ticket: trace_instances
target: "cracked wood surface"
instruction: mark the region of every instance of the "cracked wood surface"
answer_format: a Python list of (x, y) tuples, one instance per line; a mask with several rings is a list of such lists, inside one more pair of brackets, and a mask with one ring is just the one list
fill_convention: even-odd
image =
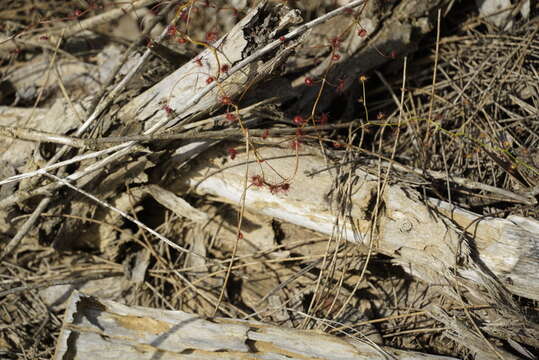
[(310, 359), (328, 360), (379, 359), (453, 359), (452, 357), (431, 355), (417, 352), (399, 350), (392, 348), (324, 334), (320, 332), (300, 330), (274, 326), (258, 322), (235, 319), (215, 318), (205, 319), (199, 316), (183, 312), (137, 307), (129, 307), (115, 302), (88, 296), (76, 291), (71, 297), (55, 353), (55, 359), (89, 360), (94, 359), (160, 359), (164, 360), (187, 359)]
[[(539, 223), (533, 219), (513, 216), (506, 219), (481, 216), (441, 201), (433, 199), (422, 200), (416, 190), (388, 184), (383, 191), (379, 191), (379, 182), (374, 176), (356, 169), (348, 201), (349, 210), (345, 216), (345, 225), (339, 229), (347, 240), (390, 256), (408, 272), (431, 284), (450, 284), (453, 271), (464, 281), (469, 281), (468, 286), (482, 288), (490, 286), (487, 280), (491, 271), (502, 284), (514, 294), (539, 301)], [(297, 157), (293, 150), (274, 147), (259, 147), (257, 151), (263, 162), (257, 162), (252, 153), (248, 156), (239, 149), (235, 159), (224, 158), (226, 153), (222, 147), (208, 152), (196, 160), (187, 177), (177, 180), (184, 186), (194, 187), (199, 194), (213, 195), (223, 200), (240, 206), (243, 202), (248, 209), (311, 229), (329, 235), (333, 233), (338, 214), (329, 200), (336, 188), (334, 171), (319, 171), (327, 168), (324, 158), (315, 150), (303, 146)], [(245, 179), (262, 174), (269, 184), (283, 182), (283, 177), (290, 177), (290, 190), (272, 194), (267, 187), (248, 186), (245, 192)], [(370, 232), (374, 215), (371, 211), (378, 195), (381, 201), (374, 231)]]

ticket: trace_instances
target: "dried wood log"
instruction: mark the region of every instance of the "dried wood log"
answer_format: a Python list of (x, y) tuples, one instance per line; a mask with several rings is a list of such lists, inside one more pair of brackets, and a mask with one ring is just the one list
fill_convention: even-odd
[[(382, 191), (377, 178), (356, 168), (349, 184), (348, 198), (342, 197), (339, 202), (346, 202), (346, 213), (339, 218), (342, 235), (349, 241), (390, 256), (408, 272), (432, 284), (454, 284), (454, 274), (469, 287), (481, 291), (492, 292), (491, 273), (514, 294), (539, 301), (539, 223), (533, 219), (514, 216), (505, 219), (481, 216), (434, 199), (422, 200), (415, 190), (397, 185), (386, 185)], [(221, 148), (209, 152), (197, 159), (188, 175), (177, 180), (177, 186), (193, 186), (198, 193), (212, 195), (239, 206), (244, 203), (248, 209), (330, 235), (334, 232), (338, 215), (330, 199), (337, 196), (335, 177), (323, 158), (316, 150), (305, 147), (296, 155), (293, 150), (274, 147), (258, 147), (258, 159), (239, 150), (234, 159), (225, 159), (226, 151)], [(289, 189), (271, 185), (284, 182), (289, 183)], [(373, 213), (377, 200), (379, 204), (377, 214)]]
[(205, 319), (193, 314), (183, 312), (139, 307), (130, 307), (111, 301), (103, 300), (76, 292), (71, 297), (60, 336), (57, 343), (55, 359), (134, 359), (248, 359), (383, 359), (455, 359), (450, 357), (432, 355), (409, 351), (404, 351), (350, 339), (326, 335), (319, 332), (277, 327), (258, 322), (220, 318)]

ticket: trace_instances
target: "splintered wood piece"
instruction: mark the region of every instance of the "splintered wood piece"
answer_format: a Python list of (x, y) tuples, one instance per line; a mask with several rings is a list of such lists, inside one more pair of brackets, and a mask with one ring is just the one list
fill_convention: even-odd
[[(514, 294), (539, 301), (539, 223), (532, 219), (513, 216), (507, 219), (484, 217), (434, 199), (423, 201), (415, 190), (395, 185), (388, 185), (380, 192), (380, 182), (373, 176), (355, 169), (349, 198), (340, 201), (349, 201), (345, 224), (341, 219), (339, 231), (347, 240), (390, 256), (408, 272), (432, 284), (450, 284), (455, 273), (483, 291), (492, 286), (485, 281), (493, 274)], [(198, 193), (212, 195), (239, 206), (244, 204), (248, 209), (314, 230), (328, 235), (335, 234), (334, 228), (337, 218), (337, 205), (329, 199), (337, 197), (335, 175), (322, 156), (314, 149), (303, 146), (297, 155), (292, 149), (259, 146), (257, 150), (258, 160), (237, 146), (235, 158), (227, 157), (225, 149), (221, 148), (209, 152), (196, 160), (196, 166), (178, 182), (195, 188)], [(378, 214), (373, 213), (378, 201)], [(246, 175), (250, 186), (245, 187)], [(375, 218), (376, 226), (372, 227)]]
[(129, 307), (118, 303), (89, 296), (77, 292), (72, 295), (64, 320), (62, 330), (57, 343), (55, 359), (87, 360), (96, 359), (102, 360), (111, 359), (160, 359), (164, 360), (185, 359), (315, 359), (323, 360), (364, 359), (453, 359), (455, 358), (394, 349), (389, 347), (365, 343), (355, 339), (332, 336), (318, 332), (279, 327), (258, 322), (233, 319), (217, 318), (205, 319), (199, 316), (179, 311), (172, 311), (140, 307)]
[(276, 71), (284, 62), (299, 43), (295, 41), (288, 42), (268, 56), (252, 62), (235, 72), (235, 67), (247, 57), (276, 39), (276, 32), (301, 21), (301, 17), (296, 12), (284, 6), (268, 5), (267, 1), (262, 1), (253, 9), (223, 37), (207, 47), (204, 51), (170, 75), (134, 99), (121, 110), (120, 117), (124, 119), (136, 119), (143, 122), (146, 129), (169, 118), (168, 126), (175, 124), (179, 119), (202, 112), (208, 112), (224, 105), (230, 105), (233, 100), (255, 84)]

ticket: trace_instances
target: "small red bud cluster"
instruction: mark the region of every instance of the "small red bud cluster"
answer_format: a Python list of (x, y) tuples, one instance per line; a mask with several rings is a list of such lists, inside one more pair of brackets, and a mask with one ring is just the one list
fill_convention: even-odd
[(210, 31), (206, 33), (206, 40), (208, 43), (212, 43), (216, 41), (218, 37), (218, 34), (219, 33)]
[(288, 192), (290, 188), (290, 184), (286, 182), (281, 184), (268, 184), (261, 175), (255, 175), (251, 177), (251, 184), (256, 187), (261, 188), (265, 186), (267, 186), (271, 193), (272, 194), (284, 193)]
[(163, 109), (166, 113), (168, 115), (172, 115), (174, 113), (174, 109), (168, 105), (164, 105), (163, 108)]
[(289, 191), (290, 187), (290, 184), (288, 183), (282, 183), (284, 184), (276, 185), (270, 185), (269, 188), (271, 194), (285, 193)]
[(231, 160), (234, 160), (236, 157), (238, 153), (236, 149), (234, 148), (229, 148), (228, 147), (227, 152)]
[(294, 115), (293, 121), (296, 125), (300, 126), (306, 123), (306, 120), (300, 115), (296, 115), (295, 117)]
[(237, 118), (235, 114), (228, 112), (230, 113), (226, 113), (225, 117), (227, 121), (232, 122), (238, 121), (237, 120)]

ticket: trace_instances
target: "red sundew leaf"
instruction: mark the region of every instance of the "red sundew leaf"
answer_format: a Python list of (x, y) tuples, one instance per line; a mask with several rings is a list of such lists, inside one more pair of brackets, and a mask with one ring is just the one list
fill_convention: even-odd
[(319, 119), (319, 123), (322, 125), (328, 124), (327, 123), (329, 119), (328, 114), (326, 113), (322, 113)]
[(259, 187), (263, 187), (264, 185), (264, 181), (261, 175), (255, 175), (251, 177), (251, 182), (254, 186)]
[(288, 192), (290, 188), (290, 184), (289, 183), (285, 183), (281, 185), (280, 186), (281, 190), (284, 192)]
[(211, 43), (216, 41), (218, 37), (218, 33), (216, 32), (207, 32), (206, 35), (206, 41), (207, 41)]
[(336, 49), (340, 47), (341, 43), (341, 39), (338, 37), (334, 37), (336, 38), (331, 39), (331, 46)]
[(232, 148), (228, 148), (227, 151), (228, 154), (231, 160), (234, 160), (236, 157), (238, 153), (236, 149)]
[(166, 105), (163, 108), (164, 111), (168, 114), (172, 114), (174, 111), (170, 106)]
[(224, 105), (228, 105), (232, 104), (232, 101), (230, 97), (226, 96), (222, 96), (219, 100), (220, 103)]
[(295, 117), (294, 115), (293, 121), (295, 124), (299, 126), (304, 124), (305, 123), (305, 119), (300, 115), (296, 115)]
[(167, 35), (172, 37), (176, 35), (176, 32), (177, 30), (175, 26), (169, 25), (167, 29)]

